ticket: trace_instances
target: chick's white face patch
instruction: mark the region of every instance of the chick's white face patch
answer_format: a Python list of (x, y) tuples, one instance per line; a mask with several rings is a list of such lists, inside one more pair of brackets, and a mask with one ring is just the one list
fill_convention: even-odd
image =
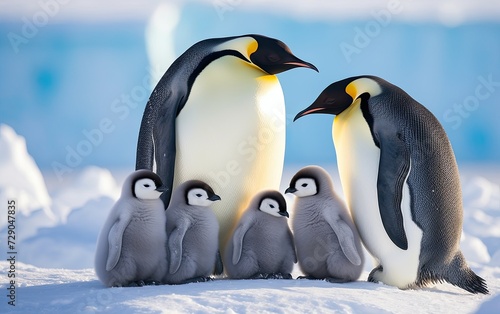
[(280, 217), (282, 217), (279, 213), (280, 210), (278, 202), (275, 200), (270, 198), (267, 198), (263, 199), (260, 205), (259, 210), (260, 210), (269, 214), (273, 216)]
[(188, 205), (197, 206), (208, 206), (214, 202), (208, 199), (209, 198), (208, 194), (204, 189), (200, 188), (194, 188), (190, 190), (189, 189), (187, 196), (188, 201)]
[(156, 191), (157, 187), (153, 180), (148, 178), (143, 178), (145, 179), (141, 179), (137, 180), (134, 186), (134, 193), (137, 198), (142, 199), (158, 199), (162, 192)]
[(296, 181), (295, 187), (297, 191), (294, 194), (299, 197), (303, 197), (310, 196), (317, 194), (317, 186), (315, 180), (311, 178), (301, 178)]

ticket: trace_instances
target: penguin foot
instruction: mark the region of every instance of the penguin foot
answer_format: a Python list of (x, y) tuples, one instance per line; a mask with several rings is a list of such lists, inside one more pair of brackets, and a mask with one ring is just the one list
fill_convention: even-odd
[(137, 280), (139, 281), (134, 281), (129, 283), (127, 286), (130, 287), (141, 287), (145, 285), (146, 283), (142, 280)]
[(152, 286), (161, 285), (161, 282), (160, 282), (153, 280), (148, 280), (144, 282), (144, 285), (148, 286)]
[(201, 277), (197, 277), (189, 279), (183, 282), (181, 283), (183, 284), (193, 283), (206, 282), (215, 280), (211, 277), (199, 276)]
[(380, 273), (383, 272), (383, 266), (381, 265), (379, 265), (371, 271), (368, 277), (368, 282), (377, 283), (381, 280), (377, 279), (378, 278)]
[(249, 278), (250, 279), (267, 279), (267, 278), (269, 274), (263, 273), (258, 273), (254, 275)]
[(285, 273), (287, 274), (280, 274), (281, 278), (279, 279), (284, 279), (289, 280), (293, 279), (292, 275), (289, 273)]
[(293, 279), (291, 274), (273, 273), (258, 273), (249, 278), (250, 279)]
[(327, 276), (324, 280), (331, 283), (345, 283), (353, 281), (348, 279), (342, 278), (328, 277)]
[(318, 278), (308, 275), (304, 276), (300, 276), (296, 278), (298, 279), (302, 279), (315, 280), (320, 280), (322, 279)]
[(270, 273), (272, 274), (267, 274), (267, 277), (264, 279), (293, 279), (291, 274), (275, 273)]
[(292, 275), (288, 273), (282, 274), (284, 273), (258, 273), (247, 279), (293, 279)]

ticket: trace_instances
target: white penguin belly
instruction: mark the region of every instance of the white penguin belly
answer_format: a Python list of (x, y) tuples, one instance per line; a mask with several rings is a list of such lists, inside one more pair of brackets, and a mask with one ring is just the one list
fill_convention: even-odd
[(236, 57), (228, 56), (216, 60), (209, 64), (200, 74), (193, 85), (189, 98), (176, 120), (176, 133), (177, 150), (174, 183), (174, 188), (186, 180), (197, 179), (207, 182), (221, 198), (220, 202), (213, 203), (212, 207), (217, 216), (220, 226), (221, 240), (225, 240), (236, 219), (255, 194), (265, 189), (279, 189), (284, 159), (285, 145), (285, 110), (282, 90), (276, 76), (268, 74)]
[(387, 284), (403, 288), (408, 288), (416, 281), (419, 264), (419, 259), (422, 231), (411, 219), (410, 196), (409, 187), (405, 180), (401, 205), (404, 227), (408, 242), (408, 250), (402, 250), (393, 243), (387, 234), (382, 223), (378, 204), (377, 181), (380, 156), (380, 149), (375, 145), (368, 125), (362, 114), (359, 99), (353, 105), (335, 118), (333, 130), (333, 135), (340, 177), (347, 203), (364, 244), (368, 250), (383, 267), (383, 272), (379, 273), (375, 279), (379, 280)]

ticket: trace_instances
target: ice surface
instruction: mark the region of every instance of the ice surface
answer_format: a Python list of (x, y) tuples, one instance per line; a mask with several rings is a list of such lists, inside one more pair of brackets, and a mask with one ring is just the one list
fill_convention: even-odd
[[(131, 288), (105, 288), (96, 278), (92, 269), (71, 270), (47, 268), (39, 268), (18, 262), (17, 270), (20, 275), (19, 284), (17, 288), (17, 304), (15, 308), (7, 305), (5, 299), (0, 305), (0, 313), (153, 313), (413, 313), (472, 313), (480, 307), (480, 313), (497, 313), (500, 287), (500, 270), (481, 266), (475, 268), (489, 283), (493, 296), (473, 295), (449, 285), (441, 285), (428, 289), (404, 291), (393, 287), (360, 281), (346, 284), (334, 284), (323, 281), (299, 280), (219, 280), (211, 282), (172, 286), (151, 286)], [(7, 262), (1, 261), (0, 266), (0, 278), (6, 278)], [(4, 292), (8, 285), (2, 282), (0, 287)]]

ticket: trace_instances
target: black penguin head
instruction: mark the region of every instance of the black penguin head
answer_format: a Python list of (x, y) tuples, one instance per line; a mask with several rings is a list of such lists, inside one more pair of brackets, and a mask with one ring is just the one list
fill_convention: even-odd
[(286, 202), (282, 194), (277, 191), (267, 191), (262, 193), (257, 197), (259, 197), (258, 208), (261, 211), (276, 217), (289, 217), (289, 213), (287, 211), (287, 207)]
[(301, 67), (309, 68), (318, 71), (314, 65), (298, 58), (294, 55), (286, 44), (276, 39), (260, 35), (251, 34), (247, 35), (216, 39), (212, 40), (218, 44), (214, 47), (211, 55), (209, 55), (207, 61), (227, 55), (233, 55), (255, 66), (272, 75), (280, 73), (294, 68)]
[(217, 195), (209, 185), (202, 181), (196, 180), (192, 180), (185, 183), (184, 187), (185, 199), (187, 205), (196, 206), (201, 206), (203, 207), (210, 206), (214, 201), (221, 200), (220, 196)]
[(382, 86), (381, 88), (382, 79), (374, 76), (358, 76), (349, 78), (333, 83), (323, 90), (316, 100), (307, 108), (298, 113), (294, 119), (294, 121), (303, 116), (314, 113), (320, 113), (338, 115), (351, 106), (356, 100), (361, 99), (367, 100), (371, 97), (374, 97), (382, 93)]
[(155, 199), (159, 198), (161, 194), (169, 189), (163, 186), (161, 178), (155, 173), (151, 171), (142, 169), (144, 170), (138, 170), (130, 175), (131, 181), (131, 188), (133, 197), (141, 199)]
[(304, 61), (298, 58), (293, 54), (288, 46), (280, 40), (260, 35), (247, 35), (253, 38), (256, 42), (255, 50), (249, 54), (250, 61), (269, 74), (276, 74), (298, 67), (303, 67), (312, 69), (318, 72), (318, 69), (313, 64)]

